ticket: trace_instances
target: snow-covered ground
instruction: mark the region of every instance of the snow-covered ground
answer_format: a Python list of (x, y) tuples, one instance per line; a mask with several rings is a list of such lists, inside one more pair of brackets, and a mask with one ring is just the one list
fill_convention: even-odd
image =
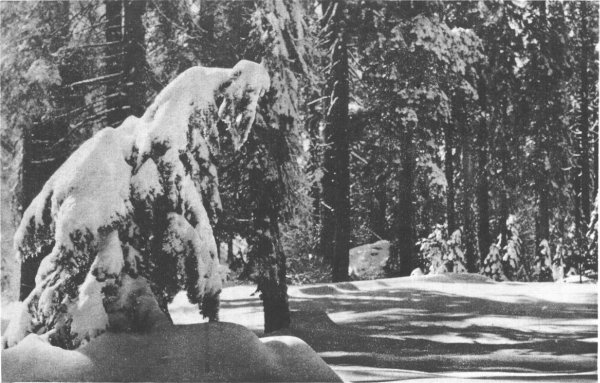
[[(363, 382), (413, 380), (420, 382), (455, 381), (579, 381), (597, 381), (597, 284), (529, 283), (496, 283), (477, 275), (446, 274), (440, 275), (289, 287), (293, 323), (289, 334), (304, 340), (345, 380)], [(237, 327), (226, 326), (209, 338), (213, 355), (230, 355), (228, 362), (213, 362), (211, 375), (203, 375), (206, 370), (205, 347), (206, 329), (195, 306), (189, 304), (181, 293), (170, 306), (174, 322), (194, 326), (178, 326), (159, 336), (145, 337), (138, 335), (104, 335), (90, 344), (119, 344), (118, 352), (103, 361), (92, 351), (85, 354), (104, 366), (115, 365), (128, 367), (124, 377), (149, 379), (151, 371), (163, 378), (167, 369), (178, 369), (176, 377), (186, 380), (196, 373), (205, 378), (222, 378), (215, 369), (227, 368), (229, 376), (250, 380), (260, 375), (244, 371), (252, 366), (238, 356), (258, 354), (269, 366), (282, 365), (282, 359), (277, 359), (282, 347), (289, 351), (288, 361), (311, 355), (310, 349), (288, 338), (262, 338), (262, 342)], [(263, 319), (262, 306), (253, 286), (235, 286), (223, 290), (221, 320), (241, 324), (262, 337)], [(291, 366), (289, 371), (299, 374), (307, 369)], [(116, 355), (130, 355), (121, 364)], [(156, 366), (148, 366), (148, 359), (161, 362)], [(310, 365), (321, 366), (316, 359)]]
[[(598, 335), (597, 284), (529, 283), (497, 283), (479, 275), (446, 274), (440, 275), (289, 287), (292, 321), (291, 334), (305, 340), (342, 378), (353, 381), (379, 381), (413, 379), (436, 381), (440, 379), (485, 379), (489, 381), (597, 381), (597, 341)], [(261, 304), (252, 286), (237, 286), (223, 290), (221, 320), (243, 324), (261, 335), (263, 323)], [(174, 321), (191, 323), (201, 320), (195, 309), (178, 298), (171, 307)]]

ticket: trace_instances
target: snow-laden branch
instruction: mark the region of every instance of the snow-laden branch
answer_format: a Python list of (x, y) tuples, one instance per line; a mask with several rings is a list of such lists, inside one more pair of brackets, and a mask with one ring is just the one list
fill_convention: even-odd
[[(50, 178), (25, 212), (15, 237), (15, 246), (22, 257), (43, 257), (36, 279), (36, 287), (24, 302), (19, 317), (11, 321), (3, 342), (5, 346), (13, 346), (29, 333), (49, 333), (50, 343), (70, 349), (110, 328), (135, 329), (136, 323), (130, 313), (135, 302), (116, 302), (123, 293), (125, 276), (148, 280), (163, 310), (178, 290), (187, 289), (189, 300), (199, 304), (204, 315), (216, 320), (221, 282), (218, 267), (217, 250), (211, 223), (220, 207), (217, 173), (204, 134), (220, 119), (226, 122), (237, 148), (243, 144), (254, 121), (258, 100), (270, 86), (269, 76), (261, 65), (243, 60), (232, 69), (194, 67), (181, 74), (162, 91), (141, 118), (129, 117), (117, 129), (105, 128), (78, 148)], [(202, 113), (200, 130), (191, 129), (188, 122), (196, 109)], [(219, 108), (214, 101), (224, 99)]]
[(73, 88), (77, 86), (87, 86), (95, 84), (103, 83), (111, 81), (119, 78), (123, 76), (123, 72), (117, 72), (119, 73), (110, 74), (80, 81), (76, 82), (73, 83), (69, 85), (72, 89)]

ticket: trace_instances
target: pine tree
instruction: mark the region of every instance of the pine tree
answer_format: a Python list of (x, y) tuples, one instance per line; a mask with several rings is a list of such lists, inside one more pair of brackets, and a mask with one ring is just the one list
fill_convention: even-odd
[(329, 54), (329, 69), (325, 94), (325, 117), (323, 133), (324, 137), (323, 170), (322, 184), (324, 209), (322, 216), (321, 251), (323, 255), (331, 260), (332, 268), (332, 280), (336, 282), (348, 280), (350, 225), (350, 213), (349, 190), (350, 186), (349, 169), (349, 137), (348, 133), (349, 119), (348, 111), (349, 95), (349, 74), (347, 45), (346, 16), (346, 3), (342, 0), (322, 1), (323, 17), (323, 32)]
[[(43, 260), (36, 276), (36, 287), (26, 299), (18, 316), (9, 326), (6, 337), (9, 346), (16, 344), (29, 332), (48, 333), (51, 344), (65, 348), (74, 348), (110, 327), (119, 330), (134, 330), (144, 322), (134, 316), (136, 302), (125, 298), (134, 287), (141, 284), (151, 288), (160, 307), (164, 310), (177, 292), (186, 288), (190, 302), (199, 304), (201, 313), (211, 320), (217, 320), (221, 279), (210, 215), (220, 204), (216, 166), (212, 163), (207, 133), (216, 130), (217, 118), (228, 125), (234, 144), (241, 145), (247, 137), (254, 120), (259, 97), (269, 88), (269, 76), (261, 65), (241, 60), (233, 69), (191, 68), (179, 76), (159, 94), (141, 118), (129, 117), (117, 129), (106, 128), (84, 143), (53, 175), (26, 211), (15, 238), (20, 253), (25, 257), (40, 256), (40, 249), (49, 246), (52, 250)], [(189, 128), (190, 116), (199, 108), (199, 128)], [(215, 98), (223, 101), (218, 109)]]

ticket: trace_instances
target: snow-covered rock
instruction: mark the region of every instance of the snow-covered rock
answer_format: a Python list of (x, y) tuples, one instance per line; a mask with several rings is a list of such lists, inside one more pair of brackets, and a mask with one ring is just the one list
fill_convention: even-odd
[(413, 277), (417, 277), (425, 275), (421, 269), (422, 268), (416, 268), (411, 272), (410, 276)]
[[(118, 298), (107, 307), (113, 323), (112, 330), (74, 350), (67, 350), (51, 345), (45, 336), (30, 334), (16, 346), (2, 351), (2, 381), (9, 381), (234, 381), (317, 381), (322, 382), (341, 381), (312, 348), (298, 338), (287, 336), (276, 336), (259, 339), (252, 331), (234, 323), (207, 323), (184, 326), (172, 326), (160, 309), (148, 285), (143, 279), (126, 277)], [(130, 332), (133, 324), (138, 333)]]
[(351, 249), (349, 255), (349, 275), (355, 277), (365, 279), (371, 279), (382, 275), (384, 268), (389, 257), (390, 246), (390, 242), (386, 240), (382, 240), (371, 244), (362, 245)]
[[(25, 212), (15, 236), (15, 246), (22, 257), (43, 257), (36, 278), (36, 285), (6, 333), (3, 346), (13, 346), (29, 333), (47, 334), (51, 343), (66, 348), (74, 348), (113, 327), (109, 309), (131, 283), (130, 278), (147, 278), (163, 310), (177, 292), (186, 288), (190, 301), (198, 303), (204, 316), (216, 319), (222, 282), (212, 225), (220, 205), (217, 172), (206, 140), (215, 128), (219, 118), (226, 122), (238, 147), (243, 143), (254, 120), (258, 99), (270, 86), (269, 76), (261, 65), (243, 60), (231, 69), (194, 67), (182, 73), (163, 90), (141, 118), (129, 117), (117, 129), (105, 128), (78, 148), (51, 177)], [(198, 111), (201, 117), (197, 125), (190, 125), (190, 117)], [(128, 300), (120, 312), (131, 311), (134, 301)], [(219, 109), (215, 99), (222, 97), (223, 103)], [(127, 326), (136, 329), (135, 321)]]

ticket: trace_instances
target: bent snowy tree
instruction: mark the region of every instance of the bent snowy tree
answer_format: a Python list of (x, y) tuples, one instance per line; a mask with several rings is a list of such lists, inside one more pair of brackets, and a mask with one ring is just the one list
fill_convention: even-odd
[(217, 175), (208, 138), (217, 131), (216, 124), (219, 119), (227, 123), (235, 146), (239, 148), (247, 137), (254, 120), (258, 100), (270, 86), (269, 76), (261, 65), (248, 61), (241, 61), (231, 69), (194, 67), (181, 74), (162, 91), (141, 118), (129, 117), (116, 129), (106, 128), (95, 135), (74, 152), (49, 180), (25, 212), (15, 238), (15, 245), (21, 258), (44, 256), (36, 276), (36, 287), (24, 301), (18, 317), (13, 319), (5, 335), (4, 347), (15, 345), (29, 333), (47, 334), (51, 344), (71, 349), (108, 329), (136, 330), (135, 299), (120, 300), (132, 277), (148, 282), (163, 312), (178, 290), (186, 289), (189, 301), (199, 304), (201, 313), (212, 321), (217, 319), (221, 287), (216, 246), (212, 226), (221, 207)]

